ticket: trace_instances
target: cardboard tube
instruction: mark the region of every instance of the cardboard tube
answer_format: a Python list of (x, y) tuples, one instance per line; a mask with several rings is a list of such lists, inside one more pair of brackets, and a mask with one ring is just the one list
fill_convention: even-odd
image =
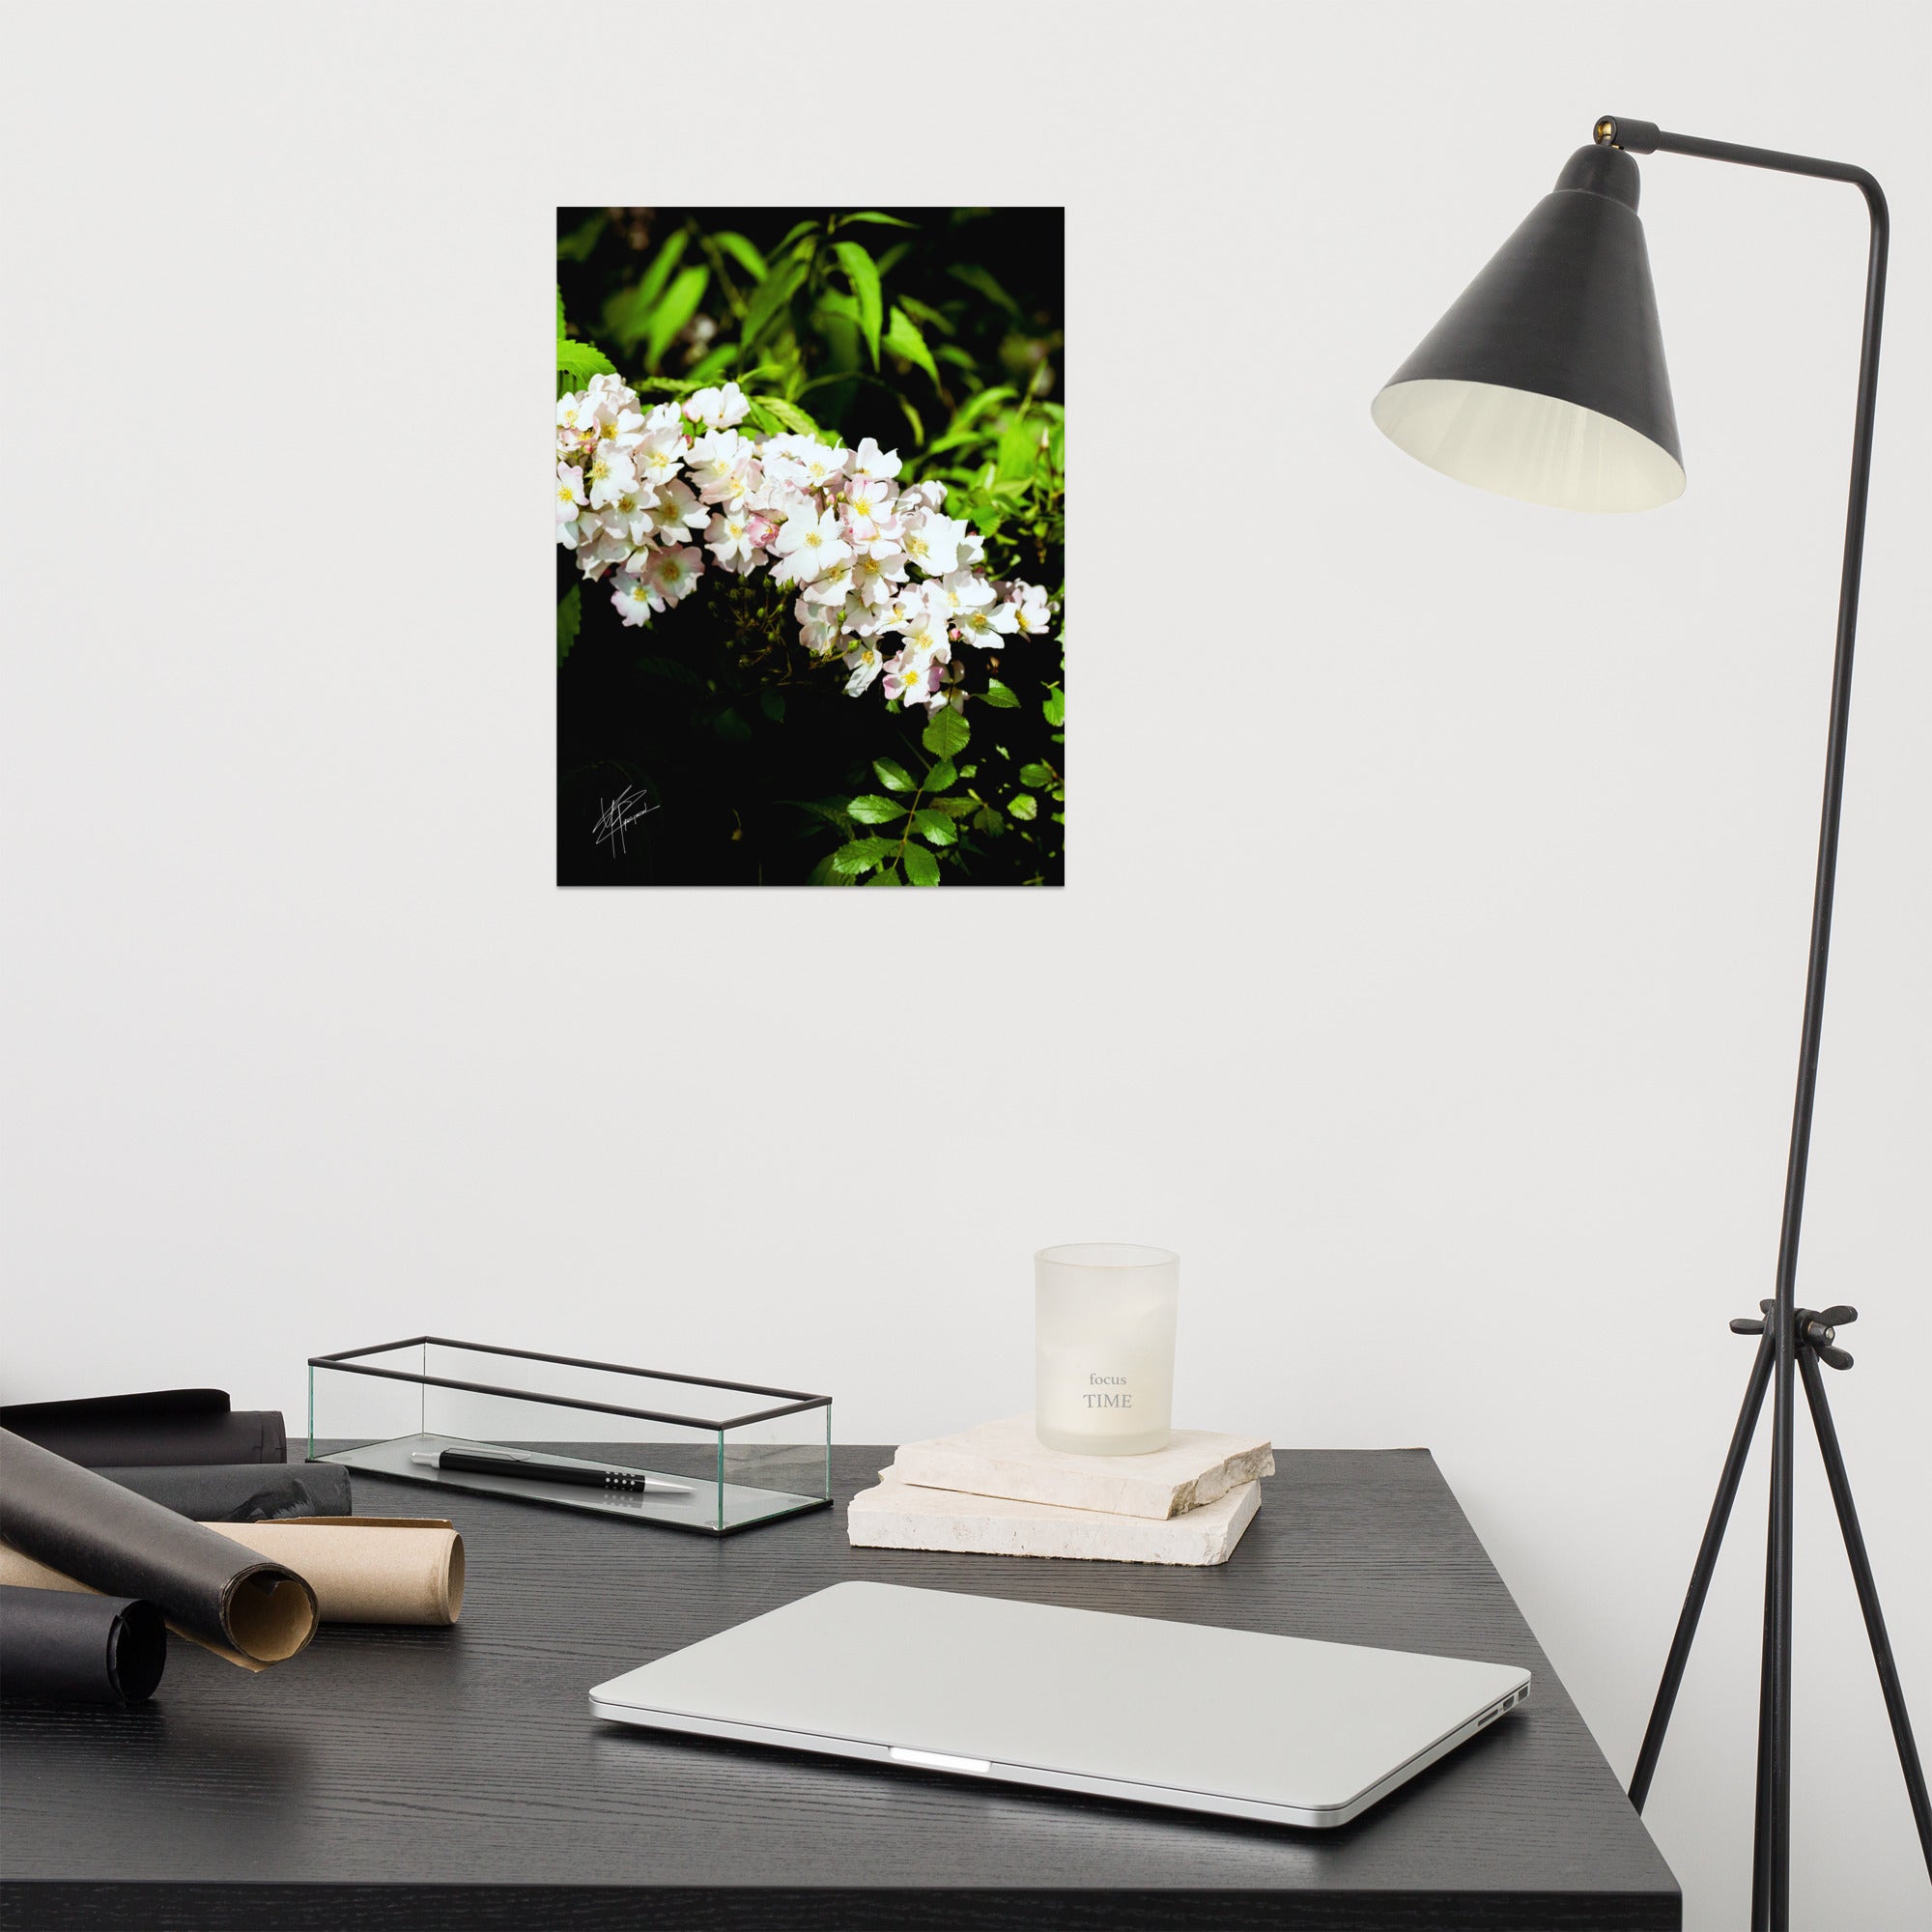
[(446, 1519), (314, 1518), (298, 1520), (213, 1523), (206, 1526), (301, 1576), (314, 1590), (322, 1622), (447, 1626), (458, 1621), (466, 1580), (463, 1540)]
[[(321, 1623), (452, 1626), (460, 1615), (466, 1576), (463, 1541), (447, 1520), (348, 1518), (207, 1524), (212, 1531), (265, 1557), (301, 1578), (314, 1593)], [(0, 1585), (62, 1591), (85, 1591), (90, 1587), (0, 1543)], [(221, 1645), (209, 1644), (216, 1653), (253, 1669), (260, 1665)]]
[(167, 1660), (167, 1634), (160, 1612), (150, 1603), (79, 1592), (24, 1587), (0, 1587), (0, 1697), (123, 1705), (144, 1702), (158, 1685)]
[[(285, 1660), (307, 1646), (318, 1623), (314, 1592), (300, 1576), (271, 1561), (241, 1561), (235, 1545), (224, 1537), (5, 1430), (0, 1430), (0, 1537), (10, 1547), (0, 1582), (45, 1588), (76, 1587), (114, 1597), (142, 1598), (158, 1605), (171, 1628), (250, 1670)], [(21, 1560), (45, 1576), (16, 1574)]]

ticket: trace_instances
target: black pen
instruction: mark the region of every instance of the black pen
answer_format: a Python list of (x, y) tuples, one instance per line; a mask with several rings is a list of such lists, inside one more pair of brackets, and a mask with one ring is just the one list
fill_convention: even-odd
[(521, 1457), (511, 1453), (453, 1448), (431, 1452), (412, 1452), (412, 1463), (442, 1470), (470, 1472), (624, 1492), (689, 1495), (690, 1488), (636, 1470), (580, 1463), (546, 1462), (534, 1457)]

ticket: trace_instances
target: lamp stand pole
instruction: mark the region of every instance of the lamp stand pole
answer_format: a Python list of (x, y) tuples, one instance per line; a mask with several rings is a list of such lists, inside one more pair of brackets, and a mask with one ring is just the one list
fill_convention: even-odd
[(1852, 1309), (1802, 1310), (1795, 1305), (1796, 1273), (1822, 1027), (1849, 718), (1850, 692), (1866, 512), (1889, 240), (1889, 214), (1882, 189), (1868, 171), (1848, 164), (1666, 132), (1648, 123), (1606, 116), (1596, 125), (1596, 141), (1634, 154), (1670, 153), (1849, 184), (1861, 189), (1870, 216), (1870, 242), (1820, 832), (1799, 1067), (1773, 1301), (1762, 1303), (1762, 1321), (1731, 1323), (1735, 1330), (1761, 1333), (1759, 1350), (1629, 1793), (1642, 1809), (1764, 1396), (1773, 1394), (1773, 1442), (1755, 1829), (1752, 1924), (1755, 1932), (1788, 1932), (1791, 1815), (1791, 1705), (1793, 1588), (1793, 1463), (1796, 1382), (1802, 1377), (1848, 1551), (1928, 1869), (1932, 1872), (1932, 1811), (1817, 1363), (1848, 1368), (1851, 1358), (1833, 1346), (1835, 1326), (1856, 1318)]

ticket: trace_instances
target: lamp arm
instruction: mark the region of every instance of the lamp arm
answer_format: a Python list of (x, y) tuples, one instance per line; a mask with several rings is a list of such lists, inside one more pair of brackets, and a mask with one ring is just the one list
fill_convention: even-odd
[(1889, 227), (1886, 197), (1870, 172), (1850, 164), (1668, 132), (1650, 123), (1605, 115), (1595, 125), (1595, 140), (1635, 154), (1671, 153), (1853, 185), (1864, 197), (1870, 219), (1870, 241), (1820, 833), (1800, 1059), (1776, 1280), (1776, 1351), (1770, 1562), (1759, 1747), (1757, 1859), (1752, 1923), (1781, 1928), (1789, 1923), (1790, 1779), (1795, 1281), (1822, 1026), (1849, 718), (1850, 692), (1865, 524)]
[(1861, 187), (1872, 212), (1876, 227), (1887, 225), (1886, 201), (1875, 178), (1867, 171), (1853, 164), (1664, 131), (1654, 124), (1626, 117), (1605, 116), (1598, 121), (1592, 134), (1598, 144), (1617, 147), (1633, 154), (1672, 153), (1779, 172), (1844, 182)]

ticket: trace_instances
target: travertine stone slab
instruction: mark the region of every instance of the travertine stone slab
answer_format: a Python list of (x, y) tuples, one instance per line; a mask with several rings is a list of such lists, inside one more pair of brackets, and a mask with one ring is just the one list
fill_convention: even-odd
[(1265, 1438), (1201, 1431), (1175, 1431), (1167, 1449), (1140, 1456), (1075, 1455), (1052, 1450), (1037, 1442), (1031, 1415), (989, 1422), (952, 1435), (907, 1444), (897, 1449), (894, 1468), (902, 1481), (935, 1489), (1142, 1518), (1164, 1519), (1193, 1510), (1274, 1470), (1271, 1446)]
[(895, 1468), (882, 1471), (880, 1487), (858, 1493), (847, 1509), (848, 1542), (859, 1547), (1201, 1566), (1225, 1564), (1260, 1506), (1259, 1482), (1249, 1482), (1187, 1514), (1159, 1520), (919, 1487), (900, 1481)]

